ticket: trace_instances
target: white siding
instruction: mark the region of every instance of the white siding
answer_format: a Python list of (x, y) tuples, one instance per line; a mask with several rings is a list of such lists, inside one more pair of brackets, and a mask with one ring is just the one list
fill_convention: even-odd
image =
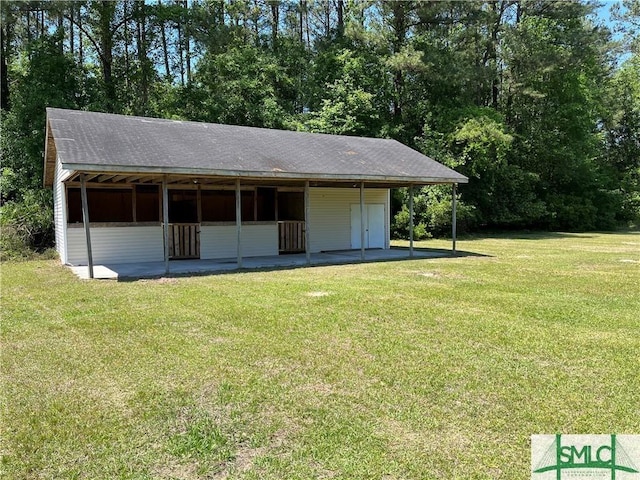
[(278, 240), (278, 229), (277, 224), (252, 225), (242, 225), (242, 257), (278, 255), (279, 251)]
[[(351, 218), (350, 214), (351, 204), (360, 204), (359, 188), (310, 188), (310, 244), (312, 253), (323, 251), (351, 249)], [(385, 225), (388, 230), (389, 205), (387, 189), (365, 189), (365, 204), (385, 204)]]
[(226, 225), (222, 226), (201, 226), (200, 231), (200, 257), (203, 259), (212, 259), (235, 258), (237, 254), (237, 234), (235, 225)]
[[(310, 252), (351, 249), (351, 226), (350, 205), (359, 203), (359, 188), (310, 188)], [(163, 234), (161, 226), (91, 227), (91, 235), (94, 263), (99, 264), (139, 262), (164, 260)], [(64, 185), (56, 180), (54, 195), (55, 199), (56, 242), (63, 262), (74, 265), (87, 265), (86, 241), (83, 228), (67, 228)], [(237, 250), (235, 225), (201, 226), (200, 243), (200, 255), (202, 259), (236, 258)], [(242, 257), (278, 255), (278, 232), (276, 224), (244, 224), (242, 228)], [(365, 193), (365, 204), (384, 204), (385, 226), (389, 230), (389, 195), (387, 189), (367, 189)], [(390, 248), (387, 239), (386, 248)]]
[[(225, 225), (221, 226), (202, 226), (200, 239), (201, 251), (201, 259), (208, 259), (236, 258), (237, 252), (237, 233), (235, 225)], [(242, 257), (278, 255), (278, 233), (276, 224), (261, 224), (259, 225), (242, 225)]]
[[(92, 227), (90, 233), (93, 258), (94, 264), (113, 264), (135, 262), (164, 261), (163, 230), (161, 226), (143, 226), (133, 227)], [(67, 228), (67, 249), (68, 255), (66, 263), (74, 265), (87, 265), (87, 259), (86, 242), (83, 228)]]
[(55, 244), (62, 263), (67, 263), (67, 243), (66, 238), (67, 210), (66, 203), (65, 186), (62, 179), (68, 175), (68, 171), (62, 169), (61, 162), (57, 160), (55, 169), (54, 186), (53, 190), (54, 212)]

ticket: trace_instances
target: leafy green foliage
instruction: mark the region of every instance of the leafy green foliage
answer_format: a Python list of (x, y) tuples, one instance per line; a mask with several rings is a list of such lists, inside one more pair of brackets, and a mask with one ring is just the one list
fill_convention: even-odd
[[(401, 210), (395, 214), (391, 227), (391, 234), (393, 238), (400, 239), (409, 239), (410, 235), (410, 213), (408, 208), (406, 205), (402, 205)], [(426, 239), (431, 237), (430, 233), (427, 232), (425, 224), (421, 222), (416, 222), (415, 217), (414, 218), (413, 238), (417, 241)]]
[(605, 134), (605, 150), (600, 167), (607, 173), (610, 180), (609, 191), (618, 197), (617, 208), (613, 209), (614, 221), (625, 221), (640, 224), (640, 57), (636, 56), (624, 64), (614, 77), (612, 84), (610, 104), (612, 113)]
[[(608, 28), (594, 20), (592, 2), (532, 2), (523, 0), (412, 2), (373, 1), (369, 2), (205, 2), (197, 0), (138, 2), (120, 0), (112, 2), (3, 2), (1, 6), (2, 153), (1, 202), (21, 203), (29, 192), (41, 189), (45, 106), (51, 106), (339, 134), (394, 138), (469, 176), (470, 184), (461, 186), (458, 213), (461, 229), (611, 229), (640, 222), (640, 69), (638, 31), (640, 12), (639, 0), (623, 0), (611, 6), (620, 40), (614, 42)], [(415, 193), (417, 235), (444, 235), (449, 231), (450, 196), (441, 187), (431, 187)], [(395, 234), (406, 237), (406, 194), (394, 194)]]
[(54, 241), (53, 226), (53, 205), (51, 191), (42, 189), (43, 155), (45, 128), (45, 106), (76, 108), (83, 104), (83, 85), (81, 72), (71, 58), (60, 53), (61, 36), (56, 35), (42, 37), (29, 46), (29, 50), (20, 63), (13, 64), (14, 83), (11, 92), (11, 110), (2, 112), (0, 146), (2, 153), (2, 169), (0, 175), (0, 224), (2, 228), (0, 238), (3, 258), (28, 256), (28, 250), (43, 251), (52, 246)]
[(46, 190), (27, 190), (22, 193), (21, 199), (7, 202), (0, 207), (0, 255), (3, 259), (29, 257), (31, 250), (39, 252), (44, 251), (54, 243), (52, 196), (51, 192)]
[(376, 104), (375, 91), (375, 85), (371, 85), (372, 70), (381, 66), (371, 58), (359, 56), (352, 50), (345, 49), (334, 53), (334, 71), (338, 77), (331, 83), (325, 84), (323, 99), (318, 111), (309, 114), (305, 124), (306, 129), (313, 132), (367, 136), (376, 136), (381, 125), (380, 111)]
[(3, 111), (0, 144), (2, 151), (2, 200), (19, 200), (22, 191), (37, 189), (42, 186), (43, 155), (45, 128), (45, 107), (76, 108), (83, 104), (81, 79), (81, 73), (70, 58), (59, 53), (59, 44), (62, 40), (59, 36), (44, 37), (32, 44), (29, 51), (19, 64), (12, 65), (14, 77), (11, 99), (11, 111)]
[(221, 123), (266, 127), (281, 128), (286, 113), (279, 102), (278, 93), (291, 88), (290, 80), (273, 55), (252, 46), (229, 47), (225, 52), (213, 55), (205, 55), (200, 62), (196, 82), (201, 85), (204, 102), (201, 106), (201, 119)]

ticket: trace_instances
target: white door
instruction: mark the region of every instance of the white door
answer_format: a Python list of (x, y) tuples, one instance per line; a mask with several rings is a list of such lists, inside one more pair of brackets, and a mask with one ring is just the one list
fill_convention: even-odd
[[(384, 248), (385, 244), (385, 235), (384, 204), (366, 204), (364, 213), (365, 229), (365, 248)], [(361, 248), (361, 238), (360, 221), (361, 217), (359, 204), (351, 204), (351, 248), (356, 249)]]
[(384, 204), (372, 204), (367, 206), (367, 219), (368, 223), (366, 233), (366, 238), (368, 241), (367, 248), (385, 248), (385, 233)]

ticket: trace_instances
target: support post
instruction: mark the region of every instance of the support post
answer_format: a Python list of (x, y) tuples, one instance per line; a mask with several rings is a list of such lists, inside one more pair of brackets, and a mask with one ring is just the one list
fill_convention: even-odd
[(132, 220), (135, 224), (137, 221), (137, 203), (136, 186), (132, 186)]
[(310, 186), (309, 181), (305, 181), (304, 194), (304, 206), (305, 210), (304, 214), (305, 218), (305, 246), (306, 260), (307, 266), (311, 264), (310, 237)]
[(170, 269), (169, 264), (169, 212), (168, 206), (169, 202), (167, 180), (165, 176), (162, 182), (162, 205), (163, 225), (164, 247), (165, 274), (169, 274)]
[(456, 255), (456, 245), (457, 223), (456, 205), (457, 203), (456, 194), (457, 188), (457, 184), (453, 183), (452, 186), (452, 255)]
[(197, 223), (202, 223), (202, 196), (201, 185), (199, 182), (197, 185)]
[(413, 185), (410, 185), (409, 190), (409, 255), (412, 259), (414, 255), (414, 192)]
[(82, 173), (80, 177), (81, 181), (81, 196), (83, 220), (84, 227), (85, 233), (87, 250), (88, 268), (89, 278), (94, 279), (93, 261), (91, 245), (90, 230), (90, 222), (86, 186), (86, 175)]
[(241, 216), (242, 206), (242, 202), (240, 184), (240, 179), (236, 179), (235, 187), (236, 213), (236, 219), (237, 241), (237, 267), (242, 269), (242, 247), (241, 243), (242, 237), (242, 220)]
[(361, 254), (360, 252), (361, 261), (365, 261), (365, 214), (364, 191), (364, 182), (360, 182), (360, 232)]

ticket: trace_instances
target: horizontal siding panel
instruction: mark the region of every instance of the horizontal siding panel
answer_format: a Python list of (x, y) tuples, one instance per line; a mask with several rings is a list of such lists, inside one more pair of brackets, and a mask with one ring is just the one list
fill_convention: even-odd
[[(360, 204), (360, 193), (358, 188), (310, 188), (310, 248), (312, 253), (323, 251), (351, 249), (351, 227), (350, 204)], [(365, 189), (365, 203), (385, 204), (385, 212), (388, 212), (387, 189)]]
[[(226, 225), (222, 226), (201, 226), (201, 259), (209, 259), (236, 258), (237, 254), (237, 231), (235, 225)], [(278, 237), (277, 225), (242, 225), (242, 256), (245, 257), (278, 255)]]
[(202, 259), (211, 259), (236, 258), (237, 252), (237, 237), (236, 226), (201, 226), (200, 249), (200, 254)]
[(279, 255), (278, 240), (278, 228), (276, 223), (267, 225), (242, 225), (242, 257), (263, 256)]
[[(144, 227), (94, 227), (90, 230), (93, 259), (94, 264), (112, 264), (138, 262), (164, 261), (164, 253), (163, 230), (161, 226), (146, 226)], [(86, 241), (83, 228), (67, 228), (68, 256), (67, 263), (74, 265), (87, 265)]]

